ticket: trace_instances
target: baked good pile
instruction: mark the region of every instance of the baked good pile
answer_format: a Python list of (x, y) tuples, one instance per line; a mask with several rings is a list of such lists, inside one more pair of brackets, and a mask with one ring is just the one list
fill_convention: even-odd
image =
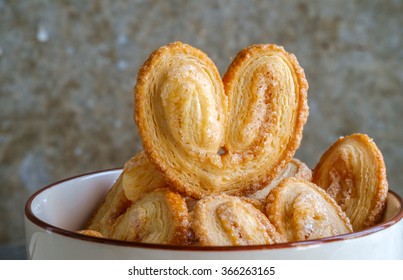
[(340, 138), (322, 156), (313, 171), (304, 163), (294, 157), (302, 139), (303, 129), (308, 117), (307, 93), (308, 85), (305, 75), (295, 56), (276, 45), (252, 45), (238, 52), (222, 79), (215, 65), (204, 52), (186, 44), (177, 42), (158, 48), (140, 68), (134, 92), (135, 98), (134, 116), (144, 149), (126, 162), (123, 171), (81, 233), (106, 238), (137, 242), (181, 245), (218, 246), (272, 244), (321, 238), (349, 233), (375, 225), (382, 216), (388, 191), (385, 164), (381, 153), (373, 141), (365, 134), (354, 134)]

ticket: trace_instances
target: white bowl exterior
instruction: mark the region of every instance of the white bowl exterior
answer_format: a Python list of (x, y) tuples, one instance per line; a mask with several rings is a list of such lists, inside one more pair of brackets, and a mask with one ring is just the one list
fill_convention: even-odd
[(302, 247), (261, 250), (245, 250), (237, 252), (231, 251), (197, 251), (138, 248), (86, 241), (65, 236), (47, 231), (37, 226), (30, 221), (26, 221), (27, 223), (26, 231), (27, 237), (27, 253), (29, 259), (137, 259), (141, 260), (148, 259), (227, 259), (289, 259), (293, 260), (298, 259), (312, 259), (317, 260), (322, 259), (403, 259), (403, 237), (402, 233), (403, 227), (403, 222), (378, 232), (363, 237), (324, 243)]
[[(197, 250), (175, 250), (118, 245), (114, 244), (90, 241), (72, 237), (38, 226), (25, 216), (25, 223), (27, 255), (29, 259), (403, 259), (403, 219), (388, 228), (362, 236), (302, 246), (282, 248), (232, 251), (233, 250), (215, 250), (211, 251)], [(38, 195), (32, 202), (32, 212), (47, 223), (72, 231), (81, 229), (96, 206), (103, 198), (109, 188), (120, 174), (121, 170), (102, 172), (65, 181), (52, 187)], [(80, 198), (76, 195), (77, 188), (80, 188)], [(53, 210), (57, 208), (63, 210)]]

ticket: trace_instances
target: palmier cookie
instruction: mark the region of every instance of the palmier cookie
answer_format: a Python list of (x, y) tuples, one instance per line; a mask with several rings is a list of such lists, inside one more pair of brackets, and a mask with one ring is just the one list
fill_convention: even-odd
[(186, 204), (183, 198), (178, 194), (172, 191), (168, 188), (161, 188), (145, 194), (142, 198), (133, 203), (124, 214), (117, 219), (111, 232), (110, 238), (114, 239), (145, 243), (168, 244), (183, 245), (187, 244), (191, 235), (190, 229), (189, 216)]
[(278, 186), (271, 190), (267, 198), (266, 210), (266, 214), (270, 221), (276, 228), (278, 232), (286, 237), (288, 242), (316, 239), (344, 234), (352, 232), (352, 227), (347, 217), (338, 205), (324, 190), (312, 183), (303, 179), (289, 178), (285, 178)]
[(323, 154), (319, 162), (313, 172), (313, 182), (325, 189), (330, 196), (335, 199), (349, 218), (355, 231), (363, 229), (376, 224), (380, 219), (385, 206), (388, 189), (388, 184), (386, 176), (386, 169), (382, 154), (371, 138), (364, 134), (354, 134), (339, 139)]
[(272, 244), (285, 242), (284, 237), (279, 234), (263, 213), (250, 204), (237, 197), (222, 194), (207, 197), (197, 202), (194, 209), (193, 220), (193, 227), (196, 238), (200, 245), (207, 246), (257, 245), (266, 244)]
[(307, 94), (308, 85), (303, 71), (294, 55), (288, 53), (281, 47), (274, 45), (254, 45), (240, 51), (228, 69), (222, 81), (215, 65), (205, 53), (191, 46), (177, 42), (163, 47), (154, 52), (140, 69), (135, 89), (135, 120), (146, 152), (149, 158), (164, 175), (168, 183), (179, 192), (191, 197), (199, 198), (212, 194), (225, 193), (233, 195), (240, 195), (252, 193), (266, 185), (280, 173), (292, 158), (300, 143), (303, 127), (308, 117)]

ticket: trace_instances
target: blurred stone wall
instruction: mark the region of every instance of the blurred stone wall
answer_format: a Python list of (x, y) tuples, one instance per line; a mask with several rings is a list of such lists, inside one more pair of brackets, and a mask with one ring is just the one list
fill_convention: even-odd
[(133, 107), (133, 88), (138, 68), (157, 47), (179, 39), (203, 50), (214, 60), (222, 75), (232, 59), (240, 49), (254, 43), (277, 43), (295, 54), (304, 68), (310, 85), (309, 95), (310, 115), (297, 156), (313, 168), (322, 153), (340, 136), (356, 132), (368, 133), (373, 138), (383, 153), (387, 166), (390, 188), (403, 195), (403, 135), (401, 122), (403, 115), (403, 60), (403, 1), (366, 1), (156, 1), (0, 1), (0, 250), (5, 258), (20, 257), (24, 242), (23, 227), (23, 208), (27, 197), (40, 187), (60, 179), (86, 172), (122, 166), (142, 146), (132, 117)]

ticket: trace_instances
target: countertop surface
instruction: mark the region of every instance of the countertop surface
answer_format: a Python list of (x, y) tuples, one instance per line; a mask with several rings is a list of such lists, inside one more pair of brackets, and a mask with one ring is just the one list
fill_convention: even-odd
[(25, 260), (27, 257), (25, 247), (24, 245), (0, 245), (0, 259), (7, 260), (5, 259), (12, 260)]

